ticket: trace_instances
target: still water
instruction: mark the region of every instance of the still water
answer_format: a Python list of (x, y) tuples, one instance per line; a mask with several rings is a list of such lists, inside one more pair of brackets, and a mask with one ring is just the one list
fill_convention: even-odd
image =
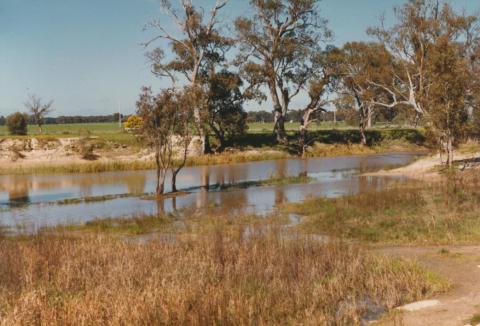
[[(155, 171), (113, 172), (92, 174), (25, 176), (0, 176), (0, 227), (19, 232), (36, 232), (40, 227), (79, 223), (98, 218), (114, 218), (163, 213), (186, 209), (197, 211), (208, 208), (217, 208), (226, 212), (242, 212), (264, 214), (272, 211), (280, 204), (287, 202), (297, 202), (309, 197), (333, 197), (367, 191), (384, 187), (393, 181), (398, 181), (403, 179), (367, 176), (360, 176), (362, 173), (406, 165), (419, 157), (419, 153), (394, 153), (363, 156), (350, 156), (330, 158), (317, 158), (305, 160), (295, 159), (200, 167), (184, 168), (178, 177), (177, 188), (187, 190), (189, 195), (161, 200), (145, 200), (143, 194), (155, 192)], [(224, 191), (218, 191), (218, 185), (228, 185), (242, 182), (263, 180), (275, 177), (297, 176), (301, 173), (306, 173), (315, 180), (307, 184), (300, 184), (254, 187)], [(79, 198), (128, 194), (133, 196), (96, 202), (60, 205), (55, 202)]]

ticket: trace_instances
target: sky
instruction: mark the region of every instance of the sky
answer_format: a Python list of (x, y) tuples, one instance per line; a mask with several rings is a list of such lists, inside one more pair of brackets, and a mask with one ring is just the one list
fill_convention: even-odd
[[(160, 9), (159, 0), (0, 0), (0, 115), (25, 110), (24, 103), (30, 94), (36, 94), (46, 101), (54, 99), (54, 115), (94, 115), (111, 114), (119, 110), (126, 115), (135, 111), (135, 102), (142, 86), (151, 86), (155, 90), (166, 86), (168, 82), (160, 80), (152, 75), (142, 44), (155, 35), (153, 30), (143, 30), (147, 23), (155, 19), (168, 23)], [(327, 18), (335, 36), (332, 44), (339, 45), (354, 40), (369, 40), (365, 30), (370, 26), (376, 25), (383, 14), (391, 21), (392, 7), (403, 4), (404, 0), (323, 0), (320, 6), (323, 17)], [(248, 0), (231, 0), (222, 13), (222, 24), (227, 25), (239, 15), (249, 14)], [(474, 12), (480, 8), (480, 0), (450, 0), (456, 8)], [(194, 5), (210, 8), (215, 0), (193, 0)], [(268, 103), (262, 106), (253, 102), (246, 105), (249, 110), (268, 107)], [(302, 102), (301, 97), (296, 103)]]

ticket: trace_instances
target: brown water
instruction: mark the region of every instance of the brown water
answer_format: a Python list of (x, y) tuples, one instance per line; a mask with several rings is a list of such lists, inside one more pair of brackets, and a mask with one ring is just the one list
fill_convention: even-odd
[[(312, 196), (332, 197), (383, 188), (393, 181), (402, 179), (359, 176), (361, 173), (406, 165), (419, 157), (419, 153), (394, 153), (363, 156), (351, 156), (302, 160), (297, 159), (255, 162), (250, 163), (186, 168), (179, 175), (177, 185), (178, 189), (186, 189), (191, 193), (185, 196), (157, 201), (141, 199), (143, 194), (153, 192), (155, 188), (155, 171), (113, 172), (90, 174), (29, 176), (0, 176), (0, 227), (16, 231), (33, 232), (44, 226), (79, 223), (98, 218), (110, 218), (128, 217), (149, 214), (167, 213), (182, 209), (199, 210), (207, 208), (216, 208), (230, 212), (244, 212), (260, 214), (271, 212), (277, 205), (287, 202), (296, 202)], [(273, 177), (297, 176), (301, 173), (306, 173), (315, 180), (308, 184), (300, 184), (254, 187), (219, 192), (218, 186), (250, 181), (264, 180)], [(98, 202), (58, 205), (58, 201), (90, 197), (117, 195), (128, 195), (132, 196)]]

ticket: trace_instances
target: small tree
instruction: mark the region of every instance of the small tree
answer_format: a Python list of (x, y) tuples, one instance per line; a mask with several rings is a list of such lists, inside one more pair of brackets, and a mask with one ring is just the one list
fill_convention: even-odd
[(150, 88), (144, 87), (137, 103), (137, 115), (142, 118), (143, 122), (142, 126), (139, 132), (148, 145), (152, 147), (155, 152), (155, 160), (157, 172), (157, 183), (156, 192), (157, 196), (164, 194), (164, 186), (167, 171), (172, 167), (174, 155), (173, 144), (173, 137), (175, 129), (176, 109), (174, 98), (175, 94), (173, 90), (169, 89), (163, 91), (154, 97)]
[(427, 102), (426, 111), (429, 123), (427, 127), (439, 146), (440, 152), (447, 154), (446, 164), (450, 166), (453, 164), (453, 154), (454, 146), (465, 137), (468, 124), (469, 113), (468, 111), (471, 103), (468, 99), (468, 95), (465, 91), (473, 82), (474, 77), (469, 69), (467, 62), (459, 53), (459, 44), (451, 43), (447, 37), (440, 37), (436, 45), (432, 47), (429, 63), (427, 68), (431, 79), (430, 94), (430, 100)]
[(42, 127), (44, 123), (44, 119), (46, 115), (52, 111), (51, 107), (54, 101), (52, 100), (45, 104), (42, 104), (41, 98), (34, 95), (30, 95), (28, 101), (24, 105), (29, 111), (36, 125), (39, 127), (40, 133), (44, 133)]
[[(141, 118), (143, 122), (138, 132), (143, 138), (155, 151), (155, 159), (157, 171), (157, 183), (156, 194), (159, 196), (164, 193), (164, 187), (167, 171), (171, 170), (172, 176), (172, 191), (176, 193), (176, 178), (181, 169), (185, 166), (188, 154), (188, 149), (194, 135), (195, 125), (194, 110), (191, 104), (197, 101), (197, 92), (191, 91), (188, 87), (183, 91), (170, 89), (164, 90), (154, 97), (150, 88), (144, 88), (137, 103), (137, 115)], [(177, 166), (173, 164), (176, 157), (179, 158)]]
[(19, 112), (17, 112), (10, 115), (6, 118), (6, 123), (8, 130), (11, 135), (27, 135), (28, 122), (28, 118), (26, 114)]
[(240, 89), (242, 82), (238, 75), (225, 70), (215, 74), (210, 77), (208, 100), (208, 114), (207, 121), (210, 128), (213, 132), (219, 143), (217, 151), (223, 151), (230, 140), (234, 137), (244, 134), (247, 129), (247, 114), (243, 108), (244, 99)]

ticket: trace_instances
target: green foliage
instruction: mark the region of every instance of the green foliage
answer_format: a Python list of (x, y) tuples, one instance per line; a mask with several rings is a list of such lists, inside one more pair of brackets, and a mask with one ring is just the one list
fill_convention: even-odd
[(16, 112), (8, 116), (6, 120), (6, 124), (9, 132), (12, 135), (25, 135), (27, 134), (28, 122), (28, 118), (26, 114), (20, 112)]
[(247, 129), (247, 114), (243, 108), (244, 98), (239, 88), (242, 86), (242, 81), (238, 75), (225, 70), (215, 73), (210, 76), (208, 99), (208, 124), (219, 143), (219, 151), (223, 150), (227, 144), (231, 143), (232, 139), (244, 134)]

